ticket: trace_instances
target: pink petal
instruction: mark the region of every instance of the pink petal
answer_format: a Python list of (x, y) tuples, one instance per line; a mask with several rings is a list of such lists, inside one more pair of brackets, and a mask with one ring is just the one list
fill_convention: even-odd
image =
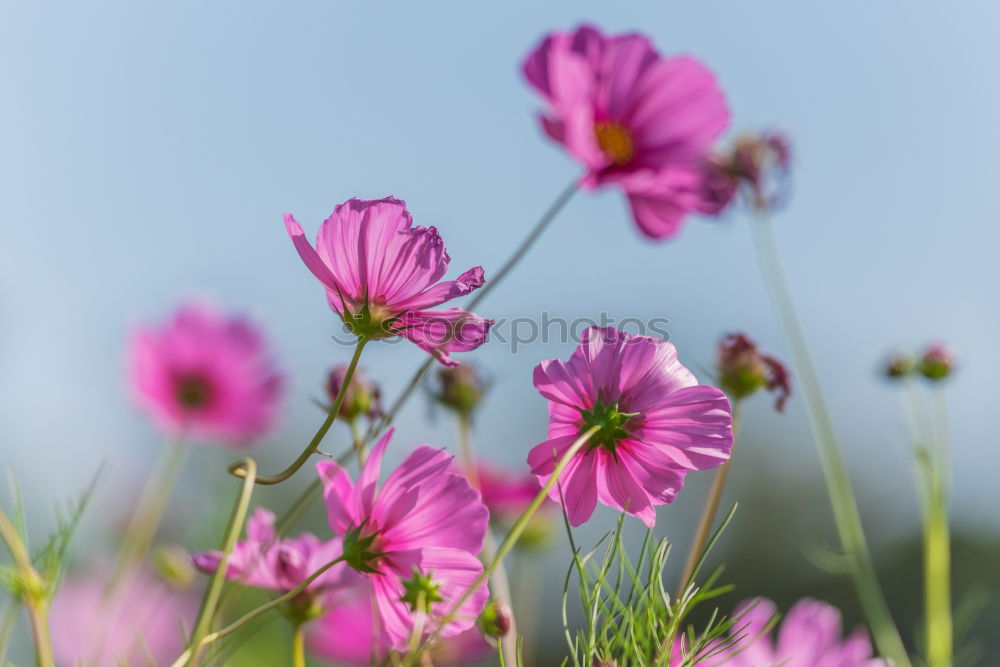
[(494, 324), (494, 320), (486, 320), (473, 313), (457, 308), (444, 310), (430, 311), (408, 311), (397, 322), (394, 329), (403, 336), (431, 354), (446, 366), (456, 366), (457, 362), (451, 360), (449, 353), (469, 351), (477, 348), (487, 340), (490, 327)]
[(324, 499), (327, 510), (329, 524), (332, 531), (339, 536), (344, 534), (364, 518), (356, 512), (354, 496), (355, 492), (355, 487), (345, 469), (333, 462), (323, 462), (317, 464), (316, 468), (324, 489)]
[(481, 287), (485, 281), (483, 269), (478, 266), (464, 273), (456, 280), (437, 283), (414, 297), (400, 304), (399, 307), (406, 310), (422, 310), (435, 307), (445, 302), (468, 294)]
[(343, 293), (344, 291), (334, 274), (313, 247), (308, 242), (300, 225), (291, 214), (284, 214), (284, 220), (286, 229), (295, 247), (306, 266), (321, 283), (328, 289), (336, 293)]

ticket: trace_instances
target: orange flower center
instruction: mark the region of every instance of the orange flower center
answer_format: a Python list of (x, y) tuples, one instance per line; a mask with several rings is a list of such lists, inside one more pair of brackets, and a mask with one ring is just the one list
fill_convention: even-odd
[(629, 130), (620, 124), (612, 121), (595, 123), (594, 130), (597, 143), (602, 152), (616, 165), (621, 166), (628, 163), (634, 157), (635, 149), (632, 136)]

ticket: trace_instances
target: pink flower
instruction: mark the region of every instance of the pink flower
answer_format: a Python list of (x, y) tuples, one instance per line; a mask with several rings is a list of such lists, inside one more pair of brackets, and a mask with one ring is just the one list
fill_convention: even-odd
[(348, 328), (359, 337), (371, 340), (401, 335), (418, 345), (446, 365), (453, 366), (449, 353), (473, 350), (483, 343), (493, 322), (458, 308), (429, 310), (473, 291), (484, 285), (484, 273), (481, 267), (469, 269), (456, 280), (440, 282), (451, 262), (436, 228), (415, 227), (403, 201), (389, 197), (380, 200), (352, 199), (336, 207), (332, 215), (319, 228), (315, 250), (305, 238), (302, 228), (290, 213), (284, 216), (287, 231), (306, 266), (326, 288), (330, 307), (339, 314)]
[(550, 496), (555, 500), (562, 499), (571, 524), (578, 525), (589, 519), (598, 501), (641, 519), (649, 528), (655, 524), (655, 506), (670, 503), (682, 485), (685, 473), (715, 467), (728, 460), (732, 444), (731, 406), (721, 390), (698, 384), (694, 376), (679, 363), (674, 345), (659, 339), (632, 335), (610, 328), (591, 327), (585, 331), (579, 346), (566, 363), (559, 360), (542, 361), (534, 370), (534, 387), (549, 401), (549, 439), (533, 448), (527, 459), (532, 471), (544, 485), (562, 455), (582, 433), (598, 425), (600, 429), (571, 461)]
[(275, 423), (283, 380), (274, 366), (261, 331), (246, 318), (227, 316), (203, 305), (188, 305), (180, 307), (170, 321), (160, 329), (142, 327), (134, 333), (130, 346), (130, 385), (136, 401), (169, 434), (219, 440), (234, 445), (241, 445), (267, 431)]
[(590, 189), (609, 184), (619, 185), (628, 197), (640, 232), (653, 239), (669, 238), (678, 232), (684, 214), (699, 207), (699, 165), (728, 125), (729, 114), (723, 95), (712, 73), (690, 56), (663, 58), (644, 35), (630, 34), (611, 37), (590, 26), (581, 26), (572, 33), (550, 33), (526, 59), (522, 68), (529, 83), (545, 98), (549, 112), (540, 119), (547, 136), (560, 143), (587, 168), (581, 185)]
[[(226, 578), (240, 581), (247, 585), (284, 592), (294, 589), (313, 573), (341, 555), (341, 546), (338, 539), (322, 542), (312, 534), (303, 534), (296, 538), (278, 538), (275, 529), (275, 515), (268, 510), (258, 507), (247, 523), (247, 539), (236, 544), (227, 563)], [(341, 584), (345, 568), (341, 563), (327, 570), (310, 584), (306, 591), (315, 593), (334, 588)], [(193, 558), (197, 568), (208, 574), (215, 573), (221, 558), (221, 551), (208, 551), (195, 554)]]
[[(341, 466), (328, 461), (316, 465), (322, 481), (329, 522), (333, 533), (344, 536), (345, 562), (363, 575), (362, 595), (372, 595), (378, 619), (378, 630), (393, 648), (404, 650), (419, 615), (424, 615), (424, 633), (435, 632), (439, 620), (484, 571), (478, 557), (487, 530), (488, 513), (477, 491), (461, 476), (449, 471), (453, 457), (425, 445), (418, 448), (376, 489), (383, 455), (392, 434), (391, 429), (374, 447), (355, 485)], [(453, 636), (471, 628), (486, 602), (488, 591), (485, 583), (465, 602), (454, 619), (441, 630), (444, 637)]]
[(478, 461), (476, 468), (476, 474), (483, 502), (489, 510), (491, 518), (496, 521), (511, 521), (524, 512), (539, 492), (537, 480), (529, 473), (517, 474), (489, 463)]
[(132, 665), (147, 664), (151, 659), (156, 664), (166, 664), (183, 650), (186, 633), (190, 631), (198, 608), (197, 600), (170, 588), (150, 573), (142, 572), (127, 579), (109, 595), (106, 589), (107, 578), (102, 571), (70, 576), (62, 583), (50, 610), (54, 656), (58, 664), (95, 666), (127, 664)]
[[(364, 666), (371, 665), (373, 655), (379, 663), (386, 659), (392, 646), (385, 634), (380, 633), (372, 602), (372, 596), (359, 589), (345, 591), (338, 596), (330, 611), (315, 621), (310, 628), (307, 639), (310, 652), (318, 657), (341, 664)], [(463, 666), (481, 659), (493, 651), (478, 629), (474, 627), (459, 634), (442, 640), (431, 653), (433, 664)]]
[(845, 639), (841, 640), (841, 616), (837, 609), (823, 602), (807, 598), (796, 603), (782, 621), (776, 637), (764, 630), (777, 611), (775, 605), (768, 600), (758, 599), (743, 603), (735, 612), (736, 623), (731, 633), (743, 638), (725, 652), (702, 663), (707, 667), (758, 667), (764, 665), (780, 665), (784, 667), (888, 667), (888, 662), (873, 657), (871, 644), (865, 631), (859, 628)]

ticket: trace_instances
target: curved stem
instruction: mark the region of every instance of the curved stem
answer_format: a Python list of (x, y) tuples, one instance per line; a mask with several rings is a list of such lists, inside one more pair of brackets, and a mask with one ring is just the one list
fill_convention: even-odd
[[(724, 489), (732, 459), (731, 457), (716, 472), (692, 542), (677, 590), (676, 597), (680, 598), (691, 582), (695, 568), (704, 550), (712, 529)], [(733, 420), (732, 425), (734, 445), (737, 437), (739, 408), (739, 402), (735, 401), (733, 405)]]
[(282, 605), (296, 597), (303, 591), (316, 579), (334, 565), (342, 561), (343, 557), (337, 557), (314, 572), (297, 586), (286, 593), (252, 610), (231, 624), (215, 632), (204, 635), (196, 645), (193, 641), (190, 647), (173, 662), (171, 667), (182, 667), (190, 658), (194, 649), (200, 649), (207, 645), (225, 637), (235, 632), (248, 623), (263, 614)]
[(303, 624), (296, 624), (293, 629), (292, 650), (292, 663), (293, 667), (306, 667), (305, 652), (305, 637)]
[(162, 453), (154, 471), (151, 476), (151, 482), (142, 495), (130, 520), (116, 563), (112, 576), (107, 587), (108, 592), (114, 590), (125, 574), (145, 557), (154, 539), (188, 451), (186, 443), (182, 439), (174, 444), (168, 445)]
[(229, 557), (242, 530), (252, 496), (256, 474), (256, 462), (250, 457), (239, 462), (247, 473), (245, 477), (231, 515), (221, 549), (222, 553), (219, 563), (210, 581), (203, 598), (190, 643), (191, 650), (188, 664), (196, 666), (199, 660), (202, 639), (209, 631), (219, 599), (227, 570)]
[[(289, 478), (303, 466), (318, 449), (323, 439), (336, 419), (364, 347), (368, 341), (363, 338), (359, 338), (354, 354), (346, 372), (338, 394), (325, 420), (308, 445), (294, 462), (281, 472), (273, 476), (257, 477), (256, 484), (263, 485), (274, 485), (282, 482)], [(229, 467), (229, 472), (235, 476), (243, 478), (247, 476), (247, 471), (242, 462), (238, 461)]]
[(845, 551), (851, 575), (862, 607), (870, 625), (875, 642), (882, 656), (892, 659), (897, 667), (909, 667), (910, 662), (878, 581), (849, 477), (822, 394), (820, 381), (813, 365), (791, 297), (772, 228), (763, 211), (759, 211), (761, 217), (751, 225), (760, 267), (786, 338), (807, 406), (811, 425), (816, 442), (840, 540)]
[(437, 641), (442, 631), (479, 587), (483, 585), (502, 562), (517, 542), (531, 519), (549, 495), (566, 467), (573, 458), (586, 444), (589, 440), (601, 427), (597, 425), (587, 430), (571, 445), (557, 462), (551, 475), (530, 504), (515, 522), (501, 543), (494, 558), (486, 565), (483, 572), (453, 605), (448, 613), (437, 622), (437, 627), (430, 639), (421, 646), (421, 650)]

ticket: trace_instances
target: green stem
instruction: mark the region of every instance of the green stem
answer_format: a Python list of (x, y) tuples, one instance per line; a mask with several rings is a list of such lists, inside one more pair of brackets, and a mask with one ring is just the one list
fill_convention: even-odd
[[(274, 485), (282, 482), (289, 478), (303, 466), (318, 449), (323, 439), (335, 421), (360, 358), (363, 349), (368, 341), (364, 338), (359, 338), (351, 361), (348, 367), (336, 398), (325, 420), (308, 445), (294, 462), (281, 472), (272, 476), (258, 477), (256, 483), (262, 485)], [(238, 461), (229, 467), (229, 472), (235, 476), (243, 478), (247, 476), (247, 471), (242, 462)]]
[(175, 444), (169, 445), (163, 451), (151, 478), (151, 482), (142, 495), (131, 518), (121, 547), (113, 574), (107, 586), (107, 592), (113, 591), (121, 581), (122, 577), (145, 557), (149, 550), (161, 521), (187, 454), (188, 448), (182, 439)]
[(222, 554), (218, 565), (205, 592), (189, 646), (191, 650), (188, 664), (193, 666), (198, 664), (202, 640), (210, 629), (223, 585), (230, 555), (238, 539), (244, 524), (253, 492), (257, 469), (256, 462), (249, 457), (238, 462), (246, 472), (243, 483), (230, 517), (221, 549)]
[(367, 451), (364, 437), (358, 426), (357, 419), (350, 420), (350, 427), (352, 438), (352, 443), (359, 466), (363, 466), (367, 457)]
[(453, 605), (449, 612), (437, 622), (437, 627), (430, 640), (422, 645), (421, 649), (435, 643), (446, 626), (457, 614), (463, 605), (488, 579), (499, 566), (515, 545), (533, 516), (548, 497), (567, 465), (601, 427), (596, 425), (584, 432), (566, 451), (556, 464), (549, 478), (527, 508), (517, 519), (500, 545), (495, 556), (485, 567), (483, 572)]
[(786, 337), (808, 410), (810, 421), (816, 442), (840, 540), (846, 553), (851, 576), (879, 652), (894, 661), (896, 667), (910, 667), (910, 662), (878, 581), (849, 477), (822, 394), (820, 382), (813, 366), (788, 288), (788, 284), (771, 226), (763, 211), (759, 211), (761, 217), (751, 225), (760, 267)]
[(189, 661), (195, 648), (200, 649), (235, 632), (245, 625), (263, 614), (292, 600), (308, 587), (312, 582), (336, 564), (342, 561), (342, 557), (338, 557), (324, 565), (305, 579), (297, 586), (286, 593), (252, 610), (231, 624), (217, 631), (205, 635), (198, 641), (197, 646), (192, 642), (190, 647), (173, 662), (171, 667), (181, 667)]
[[(731, 458), (716, 471), (700, 520), (680, 578), (676, 597), (680, 598), (691, 583), (695, 568), (703, 553), (714, 523), (724, 490), (731, 462)], [(739, 401), (734, 401), (732, 426), (734, 446), (738, 428), (739, 406)]]
[(926, 511), (924, 542), (925, 610), (926, 653), (929, 667), (951, 667), (953, 656), (953, 625), (951, 612), (950, 569), (950, 538), (947, 497), (948, 451), (943, 393), (936, 389), (935, 398), (936, 412), (934, 446), (928, 454), (927, 471)]
[(305, 650), (305, 636), (303, 624), (296, 624), (293, 629), (292, 650), (292, 663), (293, 667), (306, 667)]
[(45, 583), (32, 564), (28, 549), (17, 530), (4, 512), (0, 509), (0, 537), (7, 547), (12, 559), (16, 572), (15, 576), (20, 579), (25, 592), (21, 600), (26, 606), (29, 619), (38, 667), (54, 667), (54, 663), (47, 617), (47, 609), (48, 603), (44, 595)]

